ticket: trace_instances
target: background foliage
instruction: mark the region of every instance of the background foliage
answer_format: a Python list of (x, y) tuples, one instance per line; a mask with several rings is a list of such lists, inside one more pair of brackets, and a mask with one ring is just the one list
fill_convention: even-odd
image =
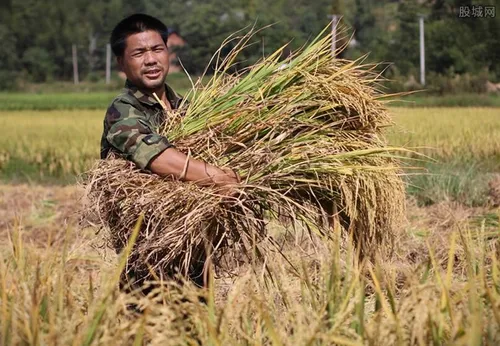
[[(466, 5), (495, 5), (495, 0), (474, 1), (444, 0), (356, 0), (352, 1), (338, 0), (278, 0), (271, 2), (260, 0), (194, 0), (182, 2), (155, 0), (108, 0), (90, 3), (83, 0), (21, 0), (3, 2), (0, 14), (0, 39), (4, 46), (0, 53), (0, 89), (23, 89), (24, 84), (47, 82), (72, 79), (71, 45), (76, 44), (78, 48), (80, 80), (97, 81), (104, 77), (106, 44), (113, 26), (123, 17), (138, 11), (155, 15), (181, 34), (188, 43), (180, 53), (182, 61), (189, 73), (197, 75), (203, 72), (212, 55), (228, 35), (245, 27), (273, 25), (256, 36), (253, 46), (248, 49), (239, 64), (239, 68), (247, 66), (259, 58), (288, 43), (290, 50), (298, 49), (329, 24), (328, 14), (335, 13), (343, 16), (343, 24), (347, 29), (343, 42), (352, 34), (355, 39), (343, 55), (351, 59), (369, 53), (368, 61), (393, 63), (384, 73), (388, 77), (402, 82), (393, 86), (402, 89), (410, 76), (417, 77), (419, 68), (418, 15), (426, 15), (426, 59), (428, 78), (433, 90), (441, 92), (471, 92), (483, 91), (486, 80), (497, 81), (500, 77), (500, 22), (499, 18), (458, 18), (459, 7)], [(450, 86), (449, 80), (461, 78), (458, 86)]]

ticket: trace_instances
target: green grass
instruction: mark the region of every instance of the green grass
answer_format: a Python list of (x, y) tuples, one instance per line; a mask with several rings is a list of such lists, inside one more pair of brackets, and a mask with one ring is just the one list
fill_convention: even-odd
[[(108, 85), (101, 82), (94, 83), (84, 82), (77, 85), (67, 82), (57, 82), (45, 84), (37, 84), (25, 86), (25, 91), (7, 92), (0, 92), (0, 111), (33, 110), (43, 110), (106, 109), (114, 97), (120, 92), (123, 87), (125, 82), (121, 80), (114, 80), (112, 84)], [(177, 92), (184, 96), (191, 87), (191, 83), (187, 76), (181, 73), (176, 73), (167, 76), (167, 83)], [(193, 77), (193, 82), (196, 78), (197, 77)]]
[[(0, 92), (0, 110), (10, 111), (15, 110), (55, 110), (78, 109), (105, 109), (123, 86), (124, 81), (118, 79), (107, 85), (102, 82), (91, 83), (86, 81), (76, 85), (69, 82), (57, 82), (42, 84), (34, 84), (26, 85), (22, 91), (8, 92)], [(391, 107), (500, 107), (500, 95), (471, 94), (444, 95), (440, 96), (429, 94), (425, 92), (419, 92), (404, 97), (392, 98)], [(191, 83), (187, 76), (181, 73), (176, 73), (168, 76), (167, 81), (179, 94), (185, 95), (191, 87)], [(208, 81), (209, 77), (204, 77), (203, 81)], [(198, 77), (192, 77), (194, 82)]]
[(466, 94), (434, 95), (423, 92), (419, 92), (417, 93), (398, 98), (391, 102), (391, 107), (500, 107), (500, 94)]
[(492, 178), (492, 174), (488, 172), (488, 168), (484, 166), (484, 163), (471, 161), (471, 162), (456, 160), (455, 161), (433, 162), (423, 162), (419, 164), (421, 170), (413, 172), (409, 170), (410, 175), (406, 177), (408, 184), (407, 191), (410, 195), (415, 197), (420, 205), (430, 205), (445, 201), (454, 201), (470, 207), (485, 206), (488, 202), (488, 182)]
[[(78, 92), (56, 93), (47, 92), (38, 94), (34, 93), (0, 93), (0, 111), (11, 111), (34, 110), (44, 111), (55, 110), (92, 110), (96, 109), (103, 110), (107, 109), (113, 99), (120, 93), (121, 89), (109, 92)], [(188, 89), (182, 89), (176, 88), (175, 90), (182, 95), (186, 93)]]
[(18, 93), (0, 93), (0, 109), (6, 111), (29, 110), (61, 110), (84, 109), (106, 109), (109, 105), (111, 101), (117, 94), (117, 92), (99, 92), (79, 93), (71, 92), (62, 94), (60, 93), (47, 93), (40, 94)]
[(60, 182), (70, 182), (74, 180), (74, 176), (86, 170), (99, 155), (99, 145), (102, 132), (102, 124), (105, 112), (101, 111), (81, 110), (67, 110), (65, 111), (24, 111), (0, 112), (0, 127), (4, 130), (4, 135), (0, 137), (0, 178), (5, 181), (18, 182), (27, 181)]

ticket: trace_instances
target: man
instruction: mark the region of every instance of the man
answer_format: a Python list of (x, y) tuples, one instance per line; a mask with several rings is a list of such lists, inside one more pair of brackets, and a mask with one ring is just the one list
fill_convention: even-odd
[[(127, 79), (123, 93), (116, 97), (107, 111), (104, 121), (104, 129), (101, 141), (101, 159), (106, 158), (110, 152), (114, 152), (133, 162), (141, 169), (163, 176), (172, 176), (183, 181), (191, 181), (203, 186), (214, 186), (229, 192), (231, 186), (239, 182), (239, 177), (234, 171), (217, 167), (189, 157), (175, 148), (165, 136), (158, 134), (159, 127), (166, 119), (162, 106), (154, 97), (154, 92), (169, 111), (178, 108), (182, 100), (165, 82), (169, 68), (169, 53), (167, 47), (168, 32), (166, 26), (156, 18), (143, 14), (136, 14), (122, 20), (112, 31), (110, 43), (120, 69), (126, 74)], [(189, 276), (199, 285), (203, 285), (201, 269)], [(121, 287), (127, 286), (127, 282), (122, 282)]]

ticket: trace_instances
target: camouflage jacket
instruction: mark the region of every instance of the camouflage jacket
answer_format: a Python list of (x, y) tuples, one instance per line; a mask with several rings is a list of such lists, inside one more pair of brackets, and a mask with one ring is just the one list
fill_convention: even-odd
[[(152, 95), (144, 94), (127, 80), (124, 91), (115, 98), (106, 113), (104, 120), (104, 127), (101, 142), (101, 159), (105, 159), (108, 155), (110, 151), (117, 153), (123, 157), (134, 162), (140, 169), (147, 169), (150, 161), (156, 157), (166, 149), (173, 146), (167, 138), (158, 134), (159, 127), (164, 123), (166, 119), (165, 114), (161, 106)], [(177, 109), (182, 101), (182, 98), (165, 83), (168, 102), (170, 102), (172, 109)]]

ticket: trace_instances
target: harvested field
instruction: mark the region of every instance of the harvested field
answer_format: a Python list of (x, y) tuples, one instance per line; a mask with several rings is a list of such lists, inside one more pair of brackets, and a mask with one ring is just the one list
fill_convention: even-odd
[[(139, 340), (149, 340), (150, 344), (169, 345), (189, 344), (197, 339), (206, 344), (303, 344), (311, 340), (318, 344), (389, 344), (429, 342), (470, 344), (481, 342), (492, 345), (499, 341), (498, 322), (495, 318), (500, 298), (494, 287), (499, 284), (498, 259), (499, 209), (482, 208), (467, 208), (457, 203), (445, 203), (423, 208), (410, 202), (407, 225), (396, 245), (393, 260), (381, 262), (361, 273), (350, 263), (348, 249), (339, 250), (335, 245), (311, 247), (311, 239), (286, 239), (285, 252), (295, 266), (295, 271), (275, 254), (268, 255), (274, 269), (274, 282), (264, 282), (259, 274), (249, 269), (232, 279), (216, 278), (214, 292), (208, 292), (208, 305), (186, 301), (176, 304), (172, 303), (178, 295), (176, 289), (164, 293), (165, 304), (154, 305), (146, 299), (138, 301), (117, 291), (116, 276), (119, 259), (113, 252), (99, 247), (101, 240), (91, 227), (81, 230), (75, 217), (82, 191), (74, 187), (48, 187), (24, 185), (0, 185), (0, 202), (2, 206), (0, 279), (2, 296), (13, 297), (10, 304), (2, 298), (3, 313), (0, 318), (3, 342), (18, 344), (22, 339), (31, 344), (42, 342), (66, 344), (70, 342), (101, 344), (131, 344)], [(137, 315), (126, 309), (126, 305), (133, 302), (149, 308), (143, 315)], [(183, 292), (190, 297), (197, 291), (186, 286)], [(189, 311), (189, 319), (178, 319), (182, 311)], [(279, 240), (279, 229), (275, 233)]]

